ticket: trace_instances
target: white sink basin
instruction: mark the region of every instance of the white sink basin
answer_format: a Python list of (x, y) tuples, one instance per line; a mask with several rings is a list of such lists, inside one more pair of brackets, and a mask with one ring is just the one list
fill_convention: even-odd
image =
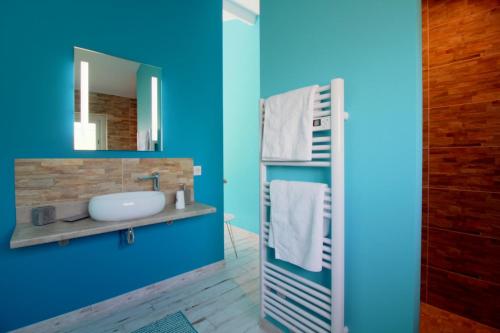
[(89, 214), (94, 220), (101, 221), (119, 221), (137, 219), (143, 218), (157, 214), (163, 210), (166, 202), (164, 193), (157, 191), (140, 191), (136, 192), (126, 192), (103, 195), (92, 197), (89, 203)]

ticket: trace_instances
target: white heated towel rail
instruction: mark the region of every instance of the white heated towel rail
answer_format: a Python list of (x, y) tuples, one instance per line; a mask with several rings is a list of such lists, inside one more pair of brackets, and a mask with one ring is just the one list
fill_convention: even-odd
[[(262, 321), (269, 316), (294, 332), (344, 333), (348, 330), (344, 326), (344, 175), (344, 122), (348, 115), (344, 110), (344, 79), (336, 78), (328, 85), (320, 87), (315, 97), (313, 118), (330, 117), (331, 121), (330, 129), (313, 130), (312, 161), (303, 162), (285, 161), (260, 161), (260, 235), (261, 309), (260, 313)], [(323, 239), (323, 269), (329, 270), (331, 277), (331, 289), (277, 266), (268, 260), (267, 249), (270, 223), (269, 208), (271, 206), (267, 170), (271, 166), (312, 167), (329, 168), (331, 174), (329, 187), (326, 191), (324, 206), (325, 219), (329, 219), (330, 231)], [(264, 101), (260, 101), (260, 119), (262, 132), (265, 115)]]

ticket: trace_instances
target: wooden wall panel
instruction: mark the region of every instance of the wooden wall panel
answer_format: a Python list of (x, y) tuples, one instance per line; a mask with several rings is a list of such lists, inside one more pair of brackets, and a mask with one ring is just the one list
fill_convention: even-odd
[(420, 301), (424, 303), (428, 303), (428, 290), (427, 286), (428, 276), (428, 266), (423, 264), (421, 266), (421, 272), (420, 277), (421, 281), (420, 286)]
[(425, 149), (424, 148), (423, 153), (422, 164), (423, 162), (422, 168), (423, 166), (422, 175), (422, 183), (424, 187), (428, 187), (429, 183), (429, 149)]
[(464, 19), (466, 17), (474, 15), (486, 11), (494, 9), (500, 5), (500, 0), (428, 0), (429, 26), (431, 28), (452, 23), (458, 20)]
[(483, 192), (473, 191), (452, 191), (445, 189), (430, 189), (428, 202), (429, 214), (429, 227), (436, 228), (493, 238), (500, 239), (500, 193)]
[(500, 240), (461, 233), (431, 228), (429, 232), (428, 240), (429, 244), (428, 262), (430, 267), (438, 267), (444, 270), (464, 275), (478, 279), (485, 280), (500, 284)]
[(434, 67), (430, 67), (429, 78), (429, 102), (431, 108), (454, 105), (483, 102), (487, 101), (500, 100), (500, 54), (494, 56), (477, 58), (466, 62), (454, 62), (444, 66)]
[(429, 29), (428, 0), (422, 0), (422, 65), (423, 69), (422, 78), (422, 88), (423, 122), (422, 126), (423, 130), (423, 153), (422, 160), (423, 164), (422, 181), (423, 188), (422, 191), (422, 215), (421, 270), (420, 279), (421, 277), (421, 288), (420, 296), (421, 302), (428, 302), (428, 290), (427, 286), (428, 282), (428, 221), (428, 197), (429, 193), (428, 186), (429, 175), (428, 172), (429, 140), (429, 53), (428, 44)]
[(428, 0), (422, 0), (422, 65), (424, 70), (428, 70), (429, 60), (428, 56), (429, 50), (429, 44), (428, 39), (429, 31), (429, 27), (428, 4)]
[(429, 187), (482, 191), (500, 192), (500, 147), (488, 147), (486, 148), (442, 148), (430, 149), (429, 162)]
[(468, 60), (498, 54), (500, 47), (500, 8), (493, 8), (493, 9), (480, 12), (474, 15), (464, 16), (464, 17), (433, 28), (429, 30), (430, 35), (428, 49), (430, 53), (429, 58), (431, 67), (447, 64), (458, 61)]
[(424, 108), (423, 111), (423, 148), (425, 149), (429, 148), (429, 140), (430, 136), (429, 125), (429, 112), (430, 112), (429, 108)]
[(500, 329), (500, 226), (500, 0), (423, 0), (422, 4), (423, 122), (423, 155), (422, 260), (422, 301)]
[(473, 278), (451, 272), (430, 267), (428, 271), (429, 276), (427, 290), (429, 304), (477, 321), (498, 328), (498, 315), (500, 312), (500, 302), (497, 301), (500, 299), (500, 285), (483, 280)]
[(500, 147), (500, 100), (474, 104), (468, 104), (437, 108), (432, 108), (432, 122), (428, 128), (429, 132), (428, 136), (431, 143), (431, 147), (473, 147), (480, 146), (484, 147), (493, 146)]
[(421, 257), (422, 265), (428, 265), (428, 246), (427, 248), (428, 240), (428, 233), (429, 235), (428, 229), (427, 227), (423, 227), (422, 230), (422, 250)]

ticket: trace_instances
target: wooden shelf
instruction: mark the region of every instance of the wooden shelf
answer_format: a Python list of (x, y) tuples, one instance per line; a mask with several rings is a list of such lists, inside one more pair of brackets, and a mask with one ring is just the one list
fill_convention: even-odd
[(211, 214), (216, 212), (216, 208), (211, 206), (195, 202), (182, 210), (177, 210), (174, 206), (169, 205), (161, 212), (155, 215), (145, 218), (133, 220), (114, 222), (99, 222), (89, 218), (77, 222), (69, 223), (60, 221), (43, 226), (35, 226), (30, 223), (21, 223), (17, 224), (10, 241), (10, 249), (32, 246), (47, 243), (68, 241), (72, 239), (133, 228), (162, 223), (204, 215)]

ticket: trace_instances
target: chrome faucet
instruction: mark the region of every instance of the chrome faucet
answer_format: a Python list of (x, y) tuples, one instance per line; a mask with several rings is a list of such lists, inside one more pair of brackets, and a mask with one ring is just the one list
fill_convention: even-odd
[(153, 175), (148, 176), (144, 176), (138, 177), (138, 180), (152, 180), (153, 182), (153, 190), (156, 191), (160, 191), (160, 184), (159, 179), (160, 181), (160, 176), (159, 172), (155, 172), (151, 174)]

